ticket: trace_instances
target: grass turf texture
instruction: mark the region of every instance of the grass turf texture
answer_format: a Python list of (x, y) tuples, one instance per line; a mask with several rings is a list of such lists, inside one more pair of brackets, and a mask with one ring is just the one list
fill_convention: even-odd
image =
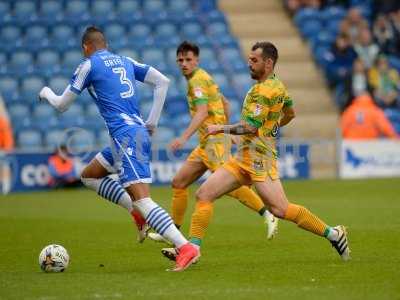
[[(270, 242), (265, 239), (264, 227), (261, 217), (230, 198), (224, 198), (217, 201), (214, 217), (203, 246), (201, 262), (182, 273), (164, 272), (172, 264), (160, 255), (162, 245), (146, 240), (143, 245), (136, 244), (136, 231), (126, 211), (101, 199), (92, 192), (84, 189), (10, 195), (0, 197), (0, 299), (209, 299), (297, 299), (399, 299), (400, 289), (399, 253), (400, 219), (400, 179), (357, 181), (292, 181), (284, 184), (290, 199), (306, 206), (319, 215), (330, 224), (344, 224), (348, 226), (353, 259), (347, 263), (342, 262), (328, 242), (323, 239), (298, 229), (292, 224), (281, 221), (278, 238)], [(67, 272), (55, 274), (46, 274), (41, 271), (37, 262), (39, 252), (46, 244), (59, 243), (68, 249), (71, 259)], [(170, 205), (171, 189), (166, 188), (153, 188), (152, 196), (167, 209)], [(184, 228), (186, 234), (193, 205), (191, 200), (191, 204)]]

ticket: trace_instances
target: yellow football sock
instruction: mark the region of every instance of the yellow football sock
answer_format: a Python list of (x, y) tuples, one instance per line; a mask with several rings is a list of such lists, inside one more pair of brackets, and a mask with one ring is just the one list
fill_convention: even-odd
[(297, 224), (299, 227), (316, 234), (320, 236), (325, 236), (325, 233), (329, 228), (324, 222), (306, 208), (302, 206), (294, 204), (289, 203), (286, 213), (284, 218)]
[(191, 242), (200, 245), (202, 239), (205, 235), (206, 230), (211, 219), (213, 214), (213, 203), (209, 201), (197, 201), (194, 213), (192, 215), (190, 231)]
[(179, 227), (183, 224), (184, 217), (187, 206), (188, 198), (188, 193), (187, 189), (181, 189), (173, 188), (172, 205), (172, 218), (175, 224)]
[(266, 209), (264, 204), (260, 197), (250, 188), (246, 186), (243, 186), (229, 193), (228, 194), (228, 195), (237, 199), (243, 204), (248, 207), (262, 215), (265, 211)]

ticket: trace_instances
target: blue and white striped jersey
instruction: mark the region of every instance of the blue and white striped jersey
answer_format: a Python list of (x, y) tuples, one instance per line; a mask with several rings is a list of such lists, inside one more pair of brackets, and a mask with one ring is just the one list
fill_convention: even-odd
[(72, 78), (70, 83), (72, 91), (78, 95), (86, 88), (95, 100), (95, 102), (112, 136), (123, 133), (130, 128), (126, 125), (143, 127), (145, 125), (140, 115), (138, 98), (135, 80), (143, 82), (149, 69), (148, 65), (141, 64), (128, 57), (120, 56), (103, 49), (96, 52), (86, 59), (79, 65)]

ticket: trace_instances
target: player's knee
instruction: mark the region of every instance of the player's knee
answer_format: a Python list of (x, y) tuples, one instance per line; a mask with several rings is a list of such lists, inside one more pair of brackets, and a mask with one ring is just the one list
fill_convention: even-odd
[(182, 179), (178, 177), (174, 177), (172, 181), (172, 188), (179, 189), (183, 189), (187, 187), (185, 183)]
[(81, 181), (83, 182), (84, 179), (89, 178), (90, 178), (90, 167), (89, 169), (87, 165), (82, 171), (81, 174)]
[(281, 219), (285, 217), (287, 208), (287, 205), (281, 204), (272, 204), (274, 205), (270, 205), (270, 212), (276, 217), (281, 218)]
[(213, 196), (210, 191), (206, 189), (201, 186), (200, 187), (196, 192), (195, 195), (196, 196), (196, 200), (213, 200)]

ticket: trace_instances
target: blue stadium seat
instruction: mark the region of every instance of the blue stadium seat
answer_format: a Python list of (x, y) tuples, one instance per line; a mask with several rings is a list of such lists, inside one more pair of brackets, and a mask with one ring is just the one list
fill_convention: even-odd
[(55, 117), (56, 113), (54, 108), (50, 105), (47, 103), (40, 103), (42, 104), (35, 105), (33, 108), (33, 116), (36, 121), (40, 121), (44, 122), (54, 117)]
[(20, 50), (11, 54), (9, 63), (8, 68), (8, 72), (18, 75), (22, 76), (32, 72), (33, 70), (33, 54), (28, 51)]
[(47, 32), (47, 28), (45, 26), (37, 25), (32, 25), (34, 26), (29, 26), (26, 30), (24, 38), (24, 41), (27, 43), (40, 42), (40, 40), (47, 38), (48, 34)]
[(121, 25), (117, 23), (112, 23), (107, 25), (104, 32), (106, 36), (107, 40), (112, 48), (119, 48), (123, 47), (127, 45), (127, 41), (124, 26)]
[(325, 24), (325, 30), (336, 37), (338, 33), (339, 33), (341, 20), (334, 19), (329, 21)]
[(45, 49), (47, 50), (40, 51), (37, 56), (36, 63), (36, 70), (42, 74), (48, 77), (54, 74), (60, 70), (60, 58), (59, 53), (55, 51), (50, 49)]
[(172, 14), (182, 14), (189, 10), (190, 10), (190, 2), (187, 0), (172, 0), (174, 1), (170, 1), (168, 8), (168, 12)]
[(231, 89), (229, 81), (227, 77), (224, 73), (214, 73), (213, 76), (214, 80), (219, 87), (221, 91), (225, 96), (227, 94), (225, 93)]
[(238, 43), (236, 39), (231, 36), (233, 35), (228, 34), (227, 35), (221, 36), (216, 39), (212, 40), (214, 46), (219, 48), (234, 47), (239, 48)]
[(99, 22), (103, 22), (114, 18), (114, 4), (112, 0), (97, 0), (92, 2), (92, 7), (91, 11), (92, 19), (93, 17), (98, 25)]
[(100, 114), (98, 109), (96, 105), (97, 104), (92, 103), (90, 104), (88, 104), (86, 108), (86, 114), (89, 118), (94, 116), (95, 117), (99, 115)]
[(4, 25), (6, 26), (2, 26), (1, 31), (0, 38), (1, 42), (0, 45), (0, 49), (8, 51), (13, 50), (14, 50), (16, 45), (18, 45), (19, 42), (20, 44), (22, 33), (21, 35), (21, 30), (18, 26), (10, 25)]
[(93, 132), (86, 130), (78, 130), (80, 131), (76, 131), (68, 138), (69, 144), (70, 152), (74, 154), (78, 154), (79, 153), (93, 151), (96, 147), (95, 136)]
[(165, 10), (164, 1), (160, 0), (148, 0), (143, 2), (143, 6), (142, 8), (144, 13), (150, 15), (158, 15), (160, 12)]
[(216, 22), (221, 22), (226, 23), (225, 15), (219, 10), (218, 9), (214, 9), (207, 12), (205, 16), (207, 20), (207, 23)]
[(175, 134), (173, 130), (169, 128), (159, 126), (152, 137), (152, 142), (155, 144), (159, 144), (164, 145), (170, 143), (171, 141), (175, 136)]
[(64, 130), (56, 129), (52, 129), (54, 130), (46, 131), (44, 134), (44, 145), (50, 150), (55, 150), (57, 147), (66, 142), (67, 139), (66, 138), (65, 132)]
[(33, 151), (40, 150), (42, 147), (42, 137), (39, 131), (33, 130), (26, 130), (22, 131), (18, 134), (17, 143), (20, 149), (28, 151)]
[(131, 43), (133, 48), (135, 49), (148, 48), (147, 46), (151, 45), (153, 42), (150, 26), (145, 24), (135, 24), (129, 27), (128, 35), (128, 39)]
[(295, 17), (294, 15), (294, 20), (295, 24), (299, 27), (306, 21), (315, 20), (320, 21), (321, 17), (319, 10), (318, 10), (314, 8), (306, 7), (307, 8), (303, 8), (297, 11)]
[(318, 35), (321, 31), (323, 27), (320, 21), (318, 20), (306, 20), (308, 21), (304, 21), (299, 28), (301, 33), (304, 38), (312, 41), (316, 39)]
[(167, 23), (162, 23), (157, 25), (155, 28), (155, 35), (158, 36), (163, 36), (170, 37), (176, 35), (177, 35), (177, 31), (176, 27), (172, 23), (166, 22)]
[(143, 61), (146, 63), (150, 61), (162, 61), (164, 58), (164, 53), (162, 50), (158, 49), (149, 49), (145, 51), (143, 51), (142, 56)]
[(22, 24), (27, 24), (27, 23), (37, 19), (37, 15), (36, 12), (37, 8), (36, 5), (36, 1), (23, 0), (21, 1), (15, 1), (14, 8), (14, 16), (19, 23)]
[(88, 92), (86, 88), (78, 97), (77, 99), (77, 103), (79, 103), (83, 105), (87, 105), (92, 104), (94, 100), (93, 99)]
[(243, 57), (239, 49), (235, 47), (230, 47), (232, 48), (222, 48), (219, 54), (221, 55), (219, 55), (223, 62), (227, 62), (228, 63), (232, 61), (236, 61), (238, 60), (242, 61), (243, 59)]
[(0, 52), (0, 75), (3, 75), (7, 73), (7, 56), (5, 52)]
[(204, 68), (207, 72), (212, 73), (219, 73), (223, 72), (223, 71), (219, 62), (216, 60), (201, 59), (200, 63), (200, 67)]
[(141, 10), (139, 0), (119, 0), (117, 4), (116, 15), (116, 19), (128, 25), (138, 20), (140, 20), (141, 16)]
[(20, 103), (16, 103), (18, 104), (15, 104), (8, 106), (8, 111), (9, 115), (12, 120), (17, 120), (25, 118), (26, 116), (30, 114), (29, 108), (27, 105)]
[(213, 38), (218, 38), (226, 35), (230, 35), (229, 30), (225, 22), (215, 22), (208, 24), (207, 29), (208, 34)]
[(71, 76), (76, 69), (83, 60), (83, 55), (81, 51), (76, 49), (72, 49), (74, 50), (67, 50), (64, 54), (63, 60), (61, 66), (62, 64), (62, 72), (67, 76)]
[(7, 103), (8, 102), (14, 101), (18, 96), (18, 83), (17, 79), (14, 78), (9, 76), (3, 76), (5, 77), (0, 77), (0, 93)]
[(188, 39), (191, 40), (191, 39), (203, 34), (203, 29), (200, 23), (196, 22), (189, 22), (191, 23), (186, 23), (181, 26), (181, 34), (184, 39)]
[(104, 129), (100, 131), (97, 138), (97, 143), (100, 148), (104, 148), (105, 147), (110, 146), (111, 142), (110, 137), (108, 131), (109, 130)]
[(49, 81), (49, 86), (55, 93), (59, 95), (63, 93), (65, 89), (68, 85), (70, 80), (66, 77), (62, 76), (54, 76), (56, 77), (52, 77)]
[(202, 47), (200, 50), (200, 60), (204, 60), (217, 61), (217, 57), (216, 52), (213, 48), (209, 47)]
[(72, 126), (79, 126), (83, 124), (83, 117), (84, 119), (83, 109), (81, 105), (76, 102), (75, 102), (64, 112), (60, 115), (60, 120), (63, 125), (67, 127)]
[(317, 35), (313, 42), (312, 46), (313, 48), (318, 47), (331, 47), (335, 40), (335, 36), (334, 34), (330, 32), (325, 30), (321, 30)]
[(135, 60), (139, 60), (140, 56), (139, 56), (138, 52), (130, 48), (123, 48), (118, 51), (118, 54), (124, 56), (132, 58)]
[(40, 14), (40, 21), (45, 23), (48, 25), (52, 25), (57, 21), (62, 19), (63, 15), (63, 10), (62, 3), (61, 1), (53, 0), (43, 0), (41, 1)]
[(332, 20), (342, 20), (346, 15), (346, 11), (343, 7), (337, 6), (330, 6), (321, 11), (320, 15), (321, 19), (325, 24)]
[(69, 26), (66, 24), (61, 23), (61, 24), (56, 25), (52, 28), (51, 33), (51, 38), (52, 44), (56, 45), (61, 43), (62, 44), (66, 44), (70, 40), (75, 38), (75, 35), (73, 27)]
[(59, 116), (58, 121), (61, 128), (82, 127), (85, 123), (85, 118), (84, 120), (83, 116), (77, 116), (70, 113), (65, 112)]
[(45, 86), (45, 82), (44, 81), (41, 77), (35, 76), (31, 76), (26, 78), (22, 79), (20, 96), (22, 100), (23, 101), (27, 103), (32, 103), (38, 101), (38, 95), (41, 89)]
[(6, 1), (2, 1), (1, 3), (0, 1), (0, 22), (5, 21), (10, 17), (11, 7), (11, 3)]
[(89, 1), (79, 0), (73, 0), (69, 1), (66, 1), (65, 12), (64, 10), (65, 18), (72, 24), (78, 24), (84, 21), (89, 19), (89, 13), (88, 15), (89, 7)]
[(233, 87), (236, 89), (239, 99), (243, 99), (250, 88), (253, 84), (254, 82), (253, 79), (252, 81), (247, 71), (247, 73), (243, 73), (233, 74), (232, 79)]
[(160, 71), (161, 72), (163, 72), (168, 68), (164, 59), (165, 55), (163, 51), (159, 49), (149, 49), (142, 52), (142, 63), (144, 63), (154, 67)]

